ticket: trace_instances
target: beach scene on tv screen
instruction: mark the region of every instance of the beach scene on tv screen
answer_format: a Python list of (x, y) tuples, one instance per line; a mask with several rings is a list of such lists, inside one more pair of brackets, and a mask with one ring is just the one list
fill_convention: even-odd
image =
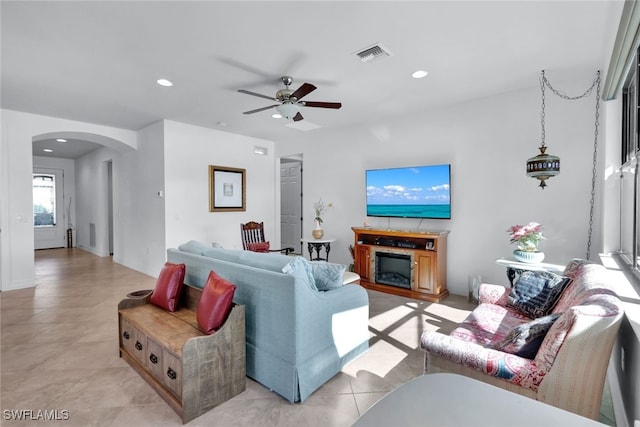
[(381, 216), (427, 218), (451, 218), (450, 191), (450, 175), (449, 164), (414, 167), (366, 170), (366, 199), (368, 216)]

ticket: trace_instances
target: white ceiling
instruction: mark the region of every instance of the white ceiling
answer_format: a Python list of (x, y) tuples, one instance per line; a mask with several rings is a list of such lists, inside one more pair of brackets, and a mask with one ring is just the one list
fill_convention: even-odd
[(32, 151), (34, 156), (76, 159), (101, 147), (101, 145), (87, 141), (75, 139), (64, 139), (64, 141), (60, 141), (55, 138), (45, 138), (47, 139), (34, 140), (32, 146)]
[[(357, 124), (380, 123), (390, 117), (414, 114), (431, 108), (537, 86), (540, 69), (567, 73), (602, 68), (622, 10), (622, 1), (473, 1), (282, 1), (158, 1), (85, 1), (1, 2), (1, 107), (135, 130), (163, 118), (276, 141), (301, 138), (302, 131), (285, 126), (286, 120), (271, 118), (272, 110), (244, 116), (242, 112), (273, 104), (268, 100), (236, 92), (241, 88), (272, 96), (282, 85), (279, 80), (282, 75), (294, 76), (293, 89), (306, 81), (319, 87), (305, 100), (342, 102), (342, 109), (303, 108), (304, 124), (320, 126), (318, 131)], [(383, 44), (393, 56), (363, 64), (353, 53), (376, 43)], [(430, 72), (425, 79), (411, 79), (411, 73), (421, 68)], [(170, 79), (175, 85), (169, 89), (155, 84), (158, 78)]]

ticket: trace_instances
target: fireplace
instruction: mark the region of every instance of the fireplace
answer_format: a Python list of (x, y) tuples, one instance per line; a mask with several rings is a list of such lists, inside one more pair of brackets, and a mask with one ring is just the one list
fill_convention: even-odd
[(376, 283), (389, 285), (407, 289), (411, 289), (411, 255), (387, 252), (376, 251), (375, 258), (375, 281)]

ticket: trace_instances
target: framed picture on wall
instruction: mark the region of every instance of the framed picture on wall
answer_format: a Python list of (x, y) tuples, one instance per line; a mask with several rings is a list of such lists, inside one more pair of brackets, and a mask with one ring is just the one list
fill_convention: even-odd
[(209, 165), (209, 212), (228, 211), (246, 211), (246, 170), (244, 169)]

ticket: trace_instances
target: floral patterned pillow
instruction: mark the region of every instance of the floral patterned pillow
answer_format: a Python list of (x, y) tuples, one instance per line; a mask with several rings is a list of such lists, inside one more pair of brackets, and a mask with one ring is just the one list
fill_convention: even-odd
[(573, 279), (574, 275), (585, 265), (593, 263), (587, 260), (575, 258), (576, 259), (573, 259), (567, 264), (563, 273), (563, 276), (572, 277)]

